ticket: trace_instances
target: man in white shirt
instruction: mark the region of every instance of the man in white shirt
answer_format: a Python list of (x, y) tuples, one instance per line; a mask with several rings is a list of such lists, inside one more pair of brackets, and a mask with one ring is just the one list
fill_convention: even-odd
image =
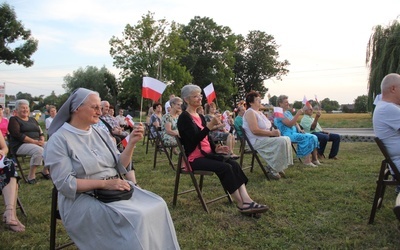
[(176, 95), (172, 94), (169, 96), (169, 100), (165, 103), (165, 112), (168, 113), (169, 113), (170, 109), (171, 105), (170, 107), (170, 101), (176, 97), (174, 96)]
[[(375, 135), (382, 140), (391, 158), (399, 170), (400, 172), (400, 143), (399, 145), (400, 137), (400, 75), (396, 73), (392, 73), (385, 76), (381, 83), (381, 91), (382, 93), (381, 100), (376, 102), (376, 107), (373, 114), (373, 126)], [(397, 186), (396, 192), (400, 192), (400, 186)], [(396, 175), (396, 179), (400, 177)]]

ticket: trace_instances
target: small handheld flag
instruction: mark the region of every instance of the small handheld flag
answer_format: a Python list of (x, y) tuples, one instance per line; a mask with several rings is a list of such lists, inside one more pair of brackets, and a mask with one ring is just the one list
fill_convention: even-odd
[(203, 89), (204, 92), (207, 99), (207, 103), (212, 103), (215, 98), (216, 98), (216, 94), (214, 90), (213, 83), (211, 83)]
[(284, 118), (283, 109), (280, 107), (274, 107), (274, 117), (277, 118)]

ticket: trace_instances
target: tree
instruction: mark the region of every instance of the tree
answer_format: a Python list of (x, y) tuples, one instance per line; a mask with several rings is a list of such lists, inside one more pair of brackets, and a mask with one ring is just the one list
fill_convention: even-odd
[[(26, 67), (32, 66), (34, 62), (31, 58), (32, 54), (37, 50), (38, 45), (38, 41), (31, 37), (31, 31), (24, 28), (23, 24), (19, 21), (17, 19), (16, 13), (12, 7), (6, 3), (0, 4), (0, 63), (4, 63), (8, 65), (13, 64), (20, 64)], [(19, 44), (19, 46), (15, 46), (15, 44)]]
[(238, 90), (237, 98), (242, 100), (247, 93), (253, 90), (259, 92), (263, 99), (268, 89), (264, 86), (264, 82), (269, 79), (274, 77), (281, 81), (281, 77), (289, 72), (285, 67), (291, 64), (286, 60), (280, 62), (277, 60), (279, 56), (278, 49), (279, 47), (276, 43), (273, 36), (267, 34), (261, 31), (250, 31), (245, 40), (240, 34), (237, 38), (236, 42), (237, 46), (237, 50), (235, 54), (235, 60), (236, 60), (234, 69), (235, 77), (235, 83)]
[(334, 100), (330, 100), (329, 98), (326, 98), (321, 101), (321, 108), (327, 112), (328, 113), (333, 112), (331, 111), (339, 109), (340, 106), (338, 102)]
[(181, 64), (185, 66), (193, 77), (193, 82), (203, 88), (212, 83), (217, 94), (217, 104), (222, 110), (229, 106), (234, 106), (236, 102), (232, 100), (232, 96), (236, 91), (233, 80), (234, 78), (233, 69), (235, 60), (233, 56), (236, 48), (235, 43), (235, 36), (228, 27), (217, 25), (212, 18), (195, 16), (188, 24), (183, 26), (182, 31), (182, 39), (189, 41), (189, 54), (182, 58)]
[(273, 96), (269, 99), (269, 104), (274, 105), (272, 106), (277, 106), (278, 105), (277, 102), (278, 97), (275, 95)]
[(366, 95), (361, 95), (363, 96), (359, 96), (355, 99), (354, 108), (354, 112), (359, 113), (364, 113), (368, 112), (368, 96)]
[(291, 106), (296, 109), (301, 109), (303, 106), (302, 102), (300, 101), (294, 101), (293, 105)]
[(80, 68), (72, 73), (72, 75), (68, 74), (64, 77), (64, 82), (63, 87), (67, 93), (71, 93), (74, 90), (80, 87), (83, 87), (91, 90), (96, 91), (100, 94), (101, 99), (108, 100), (113, 106), (117, 105), (116, 100), (119, 89), (119, 86), (114, 75), (107, 70), (104, 66), (100, 69), (94, 66), (88, 66), (84, 69)]
[(149, 12), (134, 26), (126, 25), (121, 38), (113, 36), (109, 42), (111, 46), (110, 53), (114, 60), (114, 66), (122, 70), (121, 77), (123, 92), (119, 95), (119, 99), (123, 107), (127, 107), (131, 105), (138, 108), (141, 98), (141, 90), (142, 78), (145, 74), (151, 77), (156, 78), (164, 82), (175, 82), (171, 86), (167, 88), (163, 95), (164, 97), (172, 93), (180, 93), (181, 87), (191, 81), (192, 79), (188, 71), (179, 62), (182, 56), (188, 53), (188, 42), (184, 40), (180, 37), (181, 26), (173, 22), (170, 26), (165, 19), (154, 20), (154, 14)]
[(399, 21), (395, 20), (386, 27), (380, 25), (376, 26), (369, 40), (367, 49), (366, 62), (370, 69), (368, 84), (369, 88), (368, 93), (368, 104), (369, 110), (372, 110), (373, 106), (372, 104), (375, 98), (375, 96), (381, 93), (380, 84), (385, 75), (392, 73), (400, 73), (400, 26)]

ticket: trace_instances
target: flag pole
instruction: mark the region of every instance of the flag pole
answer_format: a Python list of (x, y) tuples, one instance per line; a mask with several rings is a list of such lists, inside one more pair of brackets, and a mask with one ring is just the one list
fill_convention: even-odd
[(143, 105), (143, 96), (142, 94), (141, 101), (140, 110), (139, 117), (139, 121), (141, 124), (141, 117)]

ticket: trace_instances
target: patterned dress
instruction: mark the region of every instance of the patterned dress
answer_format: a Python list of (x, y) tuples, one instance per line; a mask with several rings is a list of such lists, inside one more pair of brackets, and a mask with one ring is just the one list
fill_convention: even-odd
[(294, 142), (298, 144), (297, 149), (297, 157), (303, 157), (308, 155), (316, 148), (318, 148), (318, 139), (315, 135), (309, 134), (305, 134), (297, 132), (297, 129), (295, 125), (294, 125), (290, 127), (286, 126), (282, 121), (286, 118), (290, 120), (294, 119), (293, 118), (293, 115), (287, 110), (284, 114), (285, 118), (276, 118), (274, 119), (274, 123), (278, 128), (281, 132), (281, 135), (290, 137), (291, 142)]
[(166, 113), (162, 118), (162, 139), (165, 146), (177, 146), (177, 143), (175, 137), (168, 134), (167, 133), (165, 127), (165, 125), (168, 121), (171, 125), (171, 130), (178, 131), (177, 125), (178, 117), (178, 116), (173, 117), (170, 113)]

